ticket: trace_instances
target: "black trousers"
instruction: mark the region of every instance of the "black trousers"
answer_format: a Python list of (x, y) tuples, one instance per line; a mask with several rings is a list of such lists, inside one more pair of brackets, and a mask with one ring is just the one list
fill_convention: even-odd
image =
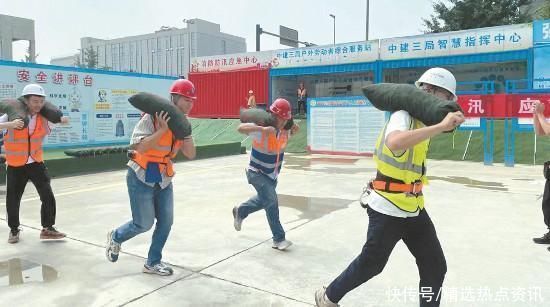
[(20, 225), (19, 215), (21, 199), (28, 181), (30, 180), (36, 188), (42, 203), (41, 208), (41, 223), (43, 227), (49, 227), (55, 225), (56, 209), (56, 201), (50, 183), (51, 179), (48, 174), (46, 166), (42, 163), (37, 162), (18, 167), (7, 166), (7, 184), (6, 207), (9, 227), (13, 230), (17, 229)]
[(350, 291), (377, 275), (381, 273), (386, 264), (393, 249), (398, 241), (403, 240), (405, 244), (416, 260), (420, 277), (419, 288), (419, 294), (420, 306), (426, 307), (440, 306), (442, 286), (447, 269), (446, 261), (433, 224), (426, 210), (422, 210), (417, 217), (407, 218), (401, 218), (384, 215), (368, 207), (369, 222), (366, 241), (359, 256), (329, 285), (326, 291), (326, 295), (332, 302), (337, 303)]
[(550, 231), (550, 180), (546, 180), (543, 197), (542, 200), (542, 208), (544, 220), (544, 222)]

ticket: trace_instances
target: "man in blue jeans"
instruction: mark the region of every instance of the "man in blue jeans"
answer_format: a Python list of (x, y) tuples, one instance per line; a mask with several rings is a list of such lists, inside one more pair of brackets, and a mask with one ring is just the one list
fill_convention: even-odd
[[(334, 307), (349, 292), (382, 272), (395, 245), (402, 240), (416, 260), (420, 277), (418, 298), (421, 306), (439, 306), (441, 299), (443, 282), (447, 269), (445, 258), (433, 224), (424, 206), (423, 185), (426, 181), (426, 161), (430, 138), (443, 132), (453, 130), (465, 120), (462, 112), (451, 112), (438, 124), (431, 126), (425, 126), (406, 111), (401, 110), (393, 113), (377, 141), (373, 158), (377, 167), (376, 177), (369, 185), (366, 191), (368, 196), (360, 202), (366, 208), (369, 219), (366, 242), (363, 246), (361, 252), (337, 278), (330, 283), (328, 287), (317, 290), (315, 294), (316, 307)], [(432, 68), (425, 72), (416, 83), (417, 87), (442, 99), (456, 101), (456, 81), (451, 72), (442, 68)]]
[(280, 250), (284, 250), (291, 246), (292, 242), (285, 239), (285, 232), (280, 222), (279, 213), (278, 200), (276, 192), (277, 181), (278, 175), (281, 169), (284, 156), (284, 150), (286, 147), (290, 133), (296, 133), (299, 128), (295, 123), (289, 131), (282, 129), (291, 118), (291, 107), (289, 102), (281, 98), (277, 98), (270, 107), (270, 111), (275, 115), (276, 121), (275, 127), (262, 127), (252, 123), (242, 123), (237, 130), (241, 133), (250, 135), (252, 138), (252, 147), (249, 166), (246, 173), (248, 181), (256, 190), (257, 194), (242, 204), (233, 208), (234, 228), (240, 232), (243, 219), (252, 213), (265, 208), (267, 218), (273, 237), (273, 243), (272, 248)]
[[(139, 234), (151, 229), (156, 217), (156, 224), (146, 262), (143, 268), (144, 273), (156, 274), (165, 276), (173, 274), (173, 269), (161, 262), (163, 249), (169, 235), (173, 221), (173, 190), (171, 181), (174, 173), (172, 160), (180, 150), (188, 159), (193, 159), (196, 154), (193, 138), (189, 137), (181, 141), (177, 141), (168, 127), (169, 118), (167, 113), (161, 112), (153, 116), (145, 113), (134, 129), (130, 143), (132, 150), (130, 155), (131, 159), (128, 163), (127, 184), (132, 215), (132, 220), (116, 229), (109, 232), (107, 238), (106, 256), (109, 261), (114, 262), (118, 260), (121, 244)], [(195, 87), (190, 81), (181, 79), (175, 81), (170, 90), (171, 100), (185, 115), (192, 109), (195, 98)]]

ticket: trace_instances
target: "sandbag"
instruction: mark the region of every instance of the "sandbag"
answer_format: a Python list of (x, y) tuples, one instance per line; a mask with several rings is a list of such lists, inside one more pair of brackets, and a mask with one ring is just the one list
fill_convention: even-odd
[[(16, 119), (22, 119), (24, 122), (24, 127), (27, 127), (29, 122), (28, 115), (28, 109), (22, 96), (17, 99), (7, 99), (0, 101), (0, 113), (8, 113), (8, 121), (12, 121)], [(45, 101), (44, 105), (40, 112), (41, 115), (49, 121), (53, 123), (60, 123), (63, 115), (62, 111), (57, 107), (50, 102), (49, 101)]]
[(24, 121), (24, 127), (27, 128), (29, 121), (28, 116), (28, 112), (26, 104), (22, 101), (18, 99), (4, 99), (0, 101), (0, 113), (4, 113), (8, 114), (8, 121), (12, 121), (16, 119), (20, 119)]
[(266, 127), (275, 125), (275, 120), (272, 113), (266, 111), (266, 110), (254, 108), (248, 109), (240, 108), (240, 119), (241, 123), (255, 123), (256, 125)]
[(40, 114), (50, 122), (51, 122), (55, 124), (60, 123), (63, 116), (63, 112), (56, 106), (50, 102), (49, 101), (45, 101), (43, 108), (40, 110)]
[(153, 116), (162, 111), (167, 112), (170, 119), (167, 124), (177, 140), (182, 140), (192, 134), (192, 127), (184, 113), (173, 104), (169, 100), (153, 94), (142, 92), (131, 96), (128, 100), (133, 106), (141, 111)]
[[(254, 123), (260, 126), (264, 126), (265, 127), (270, 126), (275, 127), (275, 115), (265, 110), (261, 109), (251, 108), (253, 109), (247, 109), (241, 108), (240, 113), (240, 121), (243, 123)], [(291, 119), (287, 121), (287, 122), (283, 128), (285, 130), (290, 130), (294, 124), (292, 117)]]
[(362, 90), (367, 99), (379, 110), (393, 112), (400, 110), (405, 110), (413, 117), (419, 120), (427, 126), (434, 125), (441, 122), (446, 116), (450, 112), (462, 111), (460, 107), (456, 102), (444, 100), (408, 84), (396, 84), (383, 83), (364, 86)]

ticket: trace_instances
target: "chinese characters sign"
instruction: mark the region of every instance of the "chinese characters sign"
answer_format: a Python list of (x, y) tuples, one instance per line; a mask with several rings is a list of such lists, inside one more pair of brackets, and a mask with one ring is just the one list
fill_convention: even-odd
[(139, 91), (143, 91), (165, 96), (174, 78), (166, 77), (125, 76), (118, 73), (89, 71), (77, 69), (61, 69), (55, 66), (25, 64), (20, 66), (4, 65), (0, 64), (0, 99), (6, 98), (13, 99), (18, 97), (26, 85), (33, 83), (39, 84), (45, 89), (46, 99), (59, 108), (64, 114), (70, 118), (70, 125), (58, 125), (46, 139), (44, 145), (48, 147), (110, 143), (127, 143), (134, 127), (141, 117), (141, 112), (130, 105), (127, 98)]
[(534, 43), (537, 44), (550, 44), (550, 20), (542, 20), (538, 21), (534, 21), (533, 25), (534, 39)]
[(264, 52), (232, 54), (193, 58), (191, 70), (193, 72), (208, 72), (227, 71), (254, 68), (267, 68), (272, 66), (273, 59), (271, 50)]
[(325, 46), (318, 46), (303, 48), (280, 50), (274, 51), (274, 59), (273, 68), (282, 68), (304, 66), (315, 66), (341, 64), (364, 62), (372, 62), (378, 60), (378, 40), (374, 41), (360, 42), (342, 44)]
[(234, 54), (194, 58), (192, 61), (192, 72), (207, 72), (226, 71), (253, 68), (283, 68), (303, 66), (328, 65), (364, 62), (372, 62), (378, 60), (378, 41), (369, 41), (367, 42), (361, 42), (333, 45), (279, 50), (250, 53)]
[(430, 57), (493, 52), (527, 49), (532, 46), (532, 24), (522, 24), (509, 26), (495, 27), (427, 35), (398, 38), (386, 39), (381, 40), (380, 58), (383, 60)]
[[(45, 70), (40, 70), (36, 73), (32, 73), (27, 69), (22, 68), (17, 70), (16, 74), (18, 82), (25, 83), (34, 83), (45, 84), (50, 83), (58, 85), (68, 84), (69, 85), (79, 85), (79, 75), (75, 73), (52, 72)], [(93, 78), (88, 74), (82, 74), (82, 85), (87, 86), (93, 86)]]

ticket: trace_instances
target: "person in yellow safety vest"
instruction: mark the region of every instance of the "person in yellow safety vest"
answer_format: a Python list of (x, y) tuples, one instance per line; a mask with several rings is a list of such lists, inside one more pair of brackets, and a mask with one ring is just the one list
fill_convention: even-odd
[(291, 105), (286, 99), (277, 98), (270, 107), (270, 111), (275, 115), (276, 121), (275, 127), (262, 127), (252, 123), (242, 123), (238, 128), (238, 132), (249, 135), (252, 139), (252, 146), (249, 165), (246, 174), (248, 182), (255, 188), (257, 194), (245, 202), (233, 208), (232, 212), (234, 221), (234, 227), (237, 232), (241, 230), (242, 222), (247, 216), (262, 209), (266, 210), (266, 215), (273, 237), (273, 241), (272, 248), (280, 250), (285, 250), (293, 243), (285, 238), (285, 232), (280, 222), (278, 201), (276, 191), (278, 176), (281, 170), (284, 156), (284, 151), (287, 145), (289, 134), (294, 134), (299, 130), (299, 126), (295, 123), (290, 130), (282, 129), (291, 118)]
[[(173, 221), (173, 187), (171, 181), (175, 174), (172, 161), (180, 150), (187, 159), (194, 159), (196, 154), (193, 138), (189, 136), (182, 141), (177, 141), (168, 126), (170, 118), (166, 112), (160, 112), (153, 116), (145, 114), (134, 128), (130, 143), (132, 149), (126, 177), (132, 215), (132, 220), (116, 229), (109, 232), (107, 236), (106, 256), (109, 261), (114, 262), (118, 260), (122, 243), (150, 229), (157, 220), (146, 262), (142, 270), (144, 273), (155, 274), (164, 276), (173, 274), (173, 269), (162, 262), (162, 251), (169, 235)], [(195, 87), (191, 81), (184, 79), (179, 79), (174, 82), (170, 88), (171, 100), (184, 114), (188, 114), (192, 109), (195, 99)]]
[[(14, 244), (20, 241), (20, 224), (19, 215), (21, 199), (29, 179), (36, 188), (41, 200), (41, 223), (43, 228), (40, 233), (40, 240), (55, 240), (64, 238), (66, 235), (55, 228), (56, 208), (56, 201), (50, 184), (51, 178), (44, 163), (43, 154), (43, 140), (50, 132), (53, 126), (39, 113), (45, 102), (45, 90), (38, 84), (28, 84), (23, 88), (22, 95), (29, 114), (29, 125), (23, 129), (24, 123), (20, 118), (9, 122), (7, 115), (0, 117), (0, 129), (7, 129), (4, 139), (5, 153), (7, 168), (7, 186), (6, 197), (7, 221), (10, 228), (8, 243)], [(60, 119), (62, 124), (67, 124), (70, 119), (64, 116)]]
[[(384, 129), (379, 135), (375, 149), (374, 158), (377, 168), (377, 175), (366, 190), (367, 196), (361, 202), (367, 211), (369, 222), (366, 241), (359, 256), (327, 287), (323, 287), (315, 292), (316, 306), (333, 307), (350, 291), (382, 272), (395, 245), (402, 239), (416, 259), (420, 277), (419, 290), (420, 306), (439, 306), (443, 281), (447, 268), (445, 258), (433, 224), (425, 208), (422, 187), (426, 180), (426, 160), (430, 138), (443, 132), (452, 130), (465, 121), (462, 112), (451, 112), (438, 124), (431, 126), (425, 126), (418, 120), (410, 116), (408, 112), (402, 110), (393, 113)], [(442, 68), (433, 68), (426, 71), (416, 83), (417, 87), (442, 99), (456, 100), (456, 80), (452, 73)]]
[[(542, 204), (543, 218), (545, 224), (549, 230), (547, 233), (537, 238), (533, 238), (533, 241), (538, 244), (550, 244), (550, 176), (547, 163), (545, 165), (544, 174), (546, 178), (546, 182), (542, 199)], [(550, 123), (547, 122), (544, 114), (545, 106), (543, 103), (538, 103), (538, 102), (534, 104), (533, 117), (534, 127), (536, 135), (541, 136), (550, 135)], [(549, 252), (550, 251), (550, 247), (548, 247)]]

